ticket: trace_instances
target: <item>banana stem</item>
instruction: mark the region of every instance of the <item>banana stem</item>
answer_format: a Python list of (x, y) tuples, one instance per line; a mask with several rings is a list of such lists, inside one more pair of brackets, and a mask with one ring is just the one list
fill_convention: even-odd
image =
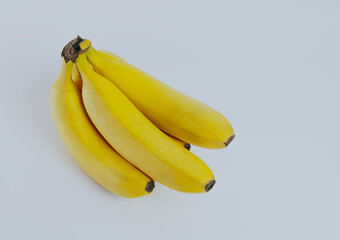
[[(78, 37), (74, 39), (69, 42), (63, 49), (61, 55), (65, 60), (66, 63), (71, 60), (73, 62), (75, 62), (79, 55), (85, 52), (90, 48), (91, 44), (91, 43), (89, 40), (83, 39), (79, 36), (76, 36)], [(85, 47), (80, 45), (85, 42), (86, 42), (86, 47), (84, 48)]]

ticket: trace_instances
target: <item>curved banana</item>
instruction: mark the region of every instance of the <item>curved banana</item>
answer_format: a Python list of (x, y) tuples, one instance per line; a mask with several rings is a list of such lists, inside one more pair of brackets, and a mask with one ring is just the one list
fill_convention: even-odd
[[(80, 73), (75, 63), (72, 69), (72, 79), (81, 90), (82, 88), (82, 81)], [(111, 52), (104, 50), (98, 50), (98, 52), (100, 55), (101, 56), (108, 59), (118, 60), (121, 61), (125, 61), (119, 57)], [(190, 151), (191, 147), (191, 145), (190, 144), (183, 141), (166, 133), (170, 138), (185, 148)]]
[(147, 176), (120, 156), (105, 140), (96, 129), (88, 117), (82, 102), (81, 93), (77, 86), (72, 82), (71, 77), (72, 68), (74, 65), (71, 60), (66, 63), (63, 59), (62, 69), (58, 78), (51, 88), (49, 99), (52, 116), (58, 131), (65, 145), (81, 167), (88, 175), (105, 188), (110, 191), (121, 196), (128, 197), (140, 197), (148, 194), (154, 189), (154, 182)]
[[(98, 54), (104, 58), (119, 61), (125, 61), (122, 58), (109, 51), (105, 50), (98, 50)], [(190, 144), (183, 141), (177, 138), (166, 133), (170, 138), (185, 148), (190, 151), (191, 147), (191, 145)], [(79, 75), (77, 75), (81, 78), (79, 71), (77, 70)]]
[(135, 105), (145, 116), (159, 128), (173, 136), (186, 142), (202, 147), (213, 149), (226, 147), (235, 137), (234, 131), (228, 120), (220, 113), (206, 105), (192, 98), (181, 93), (155, 78), (150, 75), (120, 59), (116, 60), (113, 58), (110, 59), (90, 46), (86, 53), (88, 59), (94, 70), (115, 84)]
[[(95, 126), (108, 142), (126, 159), (153, 179), (173, 189), (184, 192), (196, 193), (209, 191), (215, 183), (214, 176), (209, 167), (199, 158), (172, 140), (148, 120), (118, 88), (108, 80), (94, 71), (88, 62), (85, 54), (80, 54), (76, 61), (77, 66), (82, 76), (83, 82), (82, 96), (86, 110)], [(88, 40), (84, 40), (84, 45), (89, 45)]]

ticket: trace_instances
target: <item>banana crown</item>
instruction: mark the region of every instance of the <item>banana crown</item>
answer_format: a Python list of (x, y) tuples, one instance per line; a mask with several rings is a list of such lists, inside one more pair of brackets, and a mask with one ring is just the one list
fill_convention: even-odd
[(66, 63), (71, 60), (73, 63), (77, 59), (79, 55), (85, 52), (89, 49), (91, 45), (91, 41), (87, 39), (83, 39), (79, 36), (76, 36), (78, 37), (74, 39), (67, 44), (63, 49), (61, 55), (65, 60)]

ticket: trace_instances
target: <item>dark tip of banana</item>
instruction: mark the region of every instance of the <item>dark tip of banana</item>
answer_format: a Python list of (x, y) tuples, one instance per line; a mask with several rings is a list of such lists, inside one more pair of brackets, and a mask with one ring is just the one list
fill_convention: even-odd
[(233, 135), (230, 137), (229, 138), (227, 141), (227, 142), (224, 143), (226, 147), (230, 144), (235, 137), (235, 135)]
[(185, 148), (190, 151), (191, 147), (191, 146), (189, 143), (185, 143), (184, 145), (184, 149)]
[(147, 193), (151, 193), (153, 190), (155, 186), (155, 185), (154, 181), (149, 181), (146, 186), (145, 189), (145, 190)]
[(205, 187), (205, 191), (207, 192), (211, 190), (215, 184), (216, 182), (216, 180), (213, 180), (209, 181), (209, 182)]

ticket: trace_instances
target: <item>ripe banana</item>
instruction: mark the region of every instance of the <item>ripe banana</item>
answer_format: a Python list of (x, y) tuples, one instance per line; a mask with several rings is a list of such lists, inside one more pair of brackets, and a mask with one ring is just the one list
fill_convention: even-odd
[[(209, 191), (215, 183), (214, 176), (209, 167), (199, 158), (176, 143), (149, 121), (121, 91), (111, 82), (93, 70), (87, 60), (85, 53), (80, 53), (76, 61), (77, 66), (81, 75), (83, 82), (82, 94), (84, 103), (86, 110), (95, 126), (107, 141), (126, 159), (153, 179), (173, 189), (184, 192), (196, 193)], [(88, 48), (91, 43), (87, 40), (83, 40), (77, 48), (82, 49)]]
[(232, 127), (228, 120), (220, 113), (206, 105), (192, 98), (181, 93), (141, 70), (129, 64), (125, 61), (118, 57), (109, 58), (90, 46), (86, 53), (88, 60), (96, 72), (108, 79), (118, 87), (148, 119), (163, 131), (177, 138), (198, 146), (213, 149), (226, 147), (233, 139), (235, 135)]
[(63, 141), (70, 152), (84, 171), (92, 178), (106, 189), (116, 194), (126, 197), (139, 197), (149, 194), (154, 189), (154, 182), (147, 176), (123, 158), (107, 143), (94, 126), (90, 120), (84, 108), (80, 90), (71, 79), (72, 69), (74, 65), (72, 61), (65, 62), (63, 58), (62, 68), (59, 76), (57, 80), (53, 85), (50, 92), (50, 106), (53, 119), (59, 133)]
[[(72, 69), (72, 79), (79, 88), (82, 89), (82, 81), (81, 76), (77, 67), (75, 63)], [(111, 52), (103, 50), (98, 50), (99, 54), (103, 57), (109, 59), (124, 61), (122, 59)], [(182, 146), (189, 150), (191, 149), (191, 145), (179, 139), (168, 134), (167, 134), (170, 138)]]

